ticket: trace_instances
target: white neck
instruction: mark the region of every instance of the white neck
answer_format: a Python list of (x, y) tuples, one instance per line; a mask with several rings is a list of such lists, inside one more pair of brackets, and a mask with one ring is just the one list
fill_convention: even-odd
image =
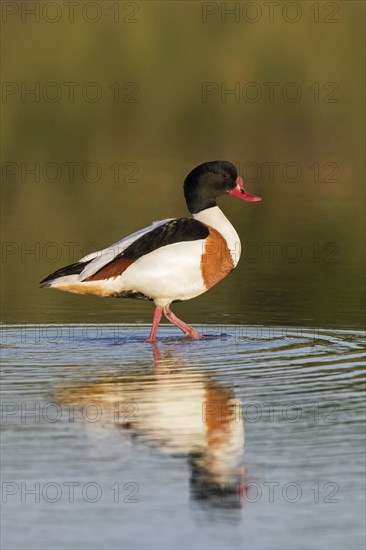
[(199, 221), (214, 228), (224, 237), (233, 260), (234, 266), (235, 267), (239, 260), (241, 252), (241, 245), (239, 237), (235, 229), (218, 206), (216, 206), (200, 211), (192, 216)]

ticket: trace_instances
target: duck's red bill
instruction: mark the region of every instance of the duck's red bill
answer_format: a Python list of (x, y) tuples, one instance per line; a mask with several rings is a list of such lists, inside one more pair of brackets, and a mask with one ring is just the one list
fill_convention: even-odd
[(229, 191), (229, 194), (246, 201), (251, 202), (262, 201), (261, 197), (259, 197), (250, 193), (244, 189), (242, 177), (238, 177), (236, 181), (236, 186), (233, 190)]

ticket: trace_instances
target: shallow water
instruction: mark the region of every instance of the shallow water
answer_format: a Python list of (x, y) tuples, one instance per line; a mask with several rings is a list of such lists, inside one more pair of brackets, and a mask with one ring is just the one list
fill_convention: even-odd
[(364, 399), (362, 380), (365, 341), (360, 331), (350, 331), (234, 325), (205, 327), (206, 340), (186, 341), (173, 327), (161, 326), (157, 345), (144, 344), (149, 328), (145, 325), (10, 325), (2, 327), (3, 356), (2, 515), (3, 548), (158, 548), (359, 549), (363, 547), (364, 477), (363, 433)]

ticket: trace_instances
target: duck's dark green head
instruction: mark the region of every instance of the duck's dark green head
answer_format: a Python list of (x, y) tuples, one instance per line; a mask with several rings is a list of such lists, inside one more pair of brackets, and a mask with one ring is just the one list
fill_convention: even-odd
[(216, 206), (216, 198), (221, 195), (228, 193), (239, 198), (252, 202), (261, 200), (261, 198), (250, 194), (244, 189), (242, 179), (238, 174), (236, 167), (231, 163), (227, 161), (211, 161), (198, 166), (191, 171), (186, 178), (184, 184), (184, 192), (187, 204), (188, 210), (194, 214), (206, 209)]

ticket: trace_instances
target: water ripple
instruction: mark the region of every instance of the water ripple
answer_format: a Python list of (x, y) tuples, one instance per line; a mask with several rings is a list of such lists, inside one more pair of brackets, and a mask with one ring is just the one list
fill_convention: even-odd
[[(2, 327), (3, 454), (3, 480), (28, 484), (53, 482), (63, 489), (63, 482), (95, 483), (104, 497), (92, 505), (79, 495), (73, 503), (64, 496), (52, 505), (41, 498), (38, 506), (28, 496), (22, 504), (23, 529), (34, 530), (41, 509), (47, 545), (40, 539), (39, 548), (57, 547), (58, 516), (68, 517), (68, 527), (76, 532), (82, 514), (94, 526), (103, 517), (103, 531), (116, 534), (116, 507), (109, 487), (132, 485), (126, 491), (137, 492), (138, 508), (123, 503), (124, 533), (131, 539), (144, 516), (148, 528), (168, 515), (175, 530), (182, 522), (198, 541), (216, 540), (209, 526), (214, 518), (226, 543), (234, 531), (239, 538), (232, 547), (251, 548), (280, 548), (281, 532), (286, 532), (287, 547), (299, 548), (298, 540), (307, 532), (307, 549), (329, 548), (329, 528), (334, 535), (337, 549), (362, 548), (364, 392), (365, 337), (361, 332), (290, 327), (226, 326), (203, 326), (207, 339), (189, 342), (170, 326), (161, 326), (156, 346), (144, 343), (150, 327), (143, 325), (14, 325)], [(20, 493), (7, 497), (3, 522), (8, 531), (18, 516)], [(105, 535), (105, 547), (116, 548), (113, 537)], [(244, 529), (249, 524), (261, 526), (259, 530)], [(294, 501), (294, 491), (300, 492), (299, 500)], [(347, 505), (347, 515), (338, 512)], [(93, 533), (87, 547), (93, 548)], [(270, 483), (276, 492), (268, 494)]]

